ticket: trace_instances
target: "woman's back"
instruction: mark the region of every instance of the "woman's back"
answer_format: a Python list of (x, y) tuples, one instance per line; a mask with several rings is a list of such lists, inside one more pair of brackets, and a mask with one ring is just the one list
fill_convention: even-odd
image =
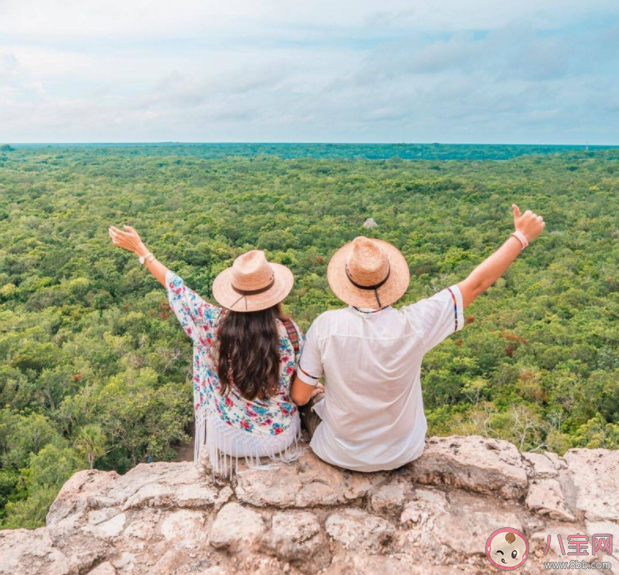
[[(192, 290), (188, 288), (180, 277), (168, 270), (166, 277), (169, 304), (186, 332), (194, 342), (194, 373), (193, 380), (196, 427), (195, 460), (200, 459), (203, 448), (208, 445), (208, 457), (215, 471), (231, 471), (229, 458), (248, 457), (252, 459), (267, 456), (274, 457), (295, 447), (300, 428), (298, 411), (290, 396), (290, 389), (302, 346), (303, 336), (298, 326), (289, 320), (298, 336), (297, 350), (286, 326), (286, 319), (275, 318), (278, 340), (279, 378), (267, 397), (256, 396), (252, 400), (245, 397), (233, 381), (228, 386), (221, 381), (219, 366), (221, 328), (230, 312), (205, 301)], [(282, 458), (290, 457), (291, 453), (283, 453)]]
[(193, 382), (196, 431), (194, 457), (197, 462), (206, 446), (210, 463), (216, 472), (232, 474), (240, 456), (255, 460), (265, 456), (287, 459), (295, 457), (300, 425), (298, 411), (290, 396), (291, 383), (302, 345), (302, 334), (296, 325), (283, 318), (279, 306), (291, 291), (294, 281), (293, 273), (285, 266), (267, 261), (264, 251), (253, 250), (238, 257), (231, 266), (217, 276), (212, 287), (214, 296), (221, 308), (208, 303), (186, 286), (181, 278), (161, 264), (147, 248), (137, 232), (128, 225), (123, 231), (111, 225), (109, 232), (114, 244), (136, 254), (140, 261), (167, 290), (169, 303), (185, 331), (193, 341)]

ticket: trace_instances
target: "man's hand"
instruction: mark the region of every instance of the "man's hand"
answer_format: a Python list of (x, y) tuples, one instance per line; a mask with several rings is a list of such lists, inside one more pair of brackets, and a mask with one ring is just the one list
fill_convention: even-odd
[(297, 375), (295, 378), (290, 391), (291, 399), (299, 406), (306, 405), (311, 399), (325, 391), (323, 384), (319, 382), (315, 385), (311, 385), (304, 382)]
[(319, 382), (316, 385), (314, 390), (311, 395), (311, 399), (320, 394), (321, 394), (325, 393), (325, 389), (323, 384)]
[(545, 226), (545, 223), (543, 217), (539, 216), (530, 210), (528, 210), (522, 215), (520, 209), (516, 204), (512, 204), (514, 218), (515, 230), (524, 234), (529, 242), (531, 242), (541, 233)]
[(123, 248), (134, 253), (139, 256), (145, 256), (148, 252), (148, 250), (142, 241), (139, 235), (132, 227), (126, 225), (122, 227), (127, 231), (123, 231), (113, 226), (108, 229), (110, 237), (115, 245)]
[[(458, 284), (462, 296), (464, 308), (468, 307), (478, 296), (489, 288), (495, 281), (501, 277), (522, 251), (523, 243), (516, 235), (508, 239), (501, 247), (483, 262), (463, 281)], [(528, 210), (522, 215), (518, 206), (512, 203), (515, 227), (516, 231), (522, 233), (528, 242), (532, 241), (541, 233), (545, 226), (543, 218)]]

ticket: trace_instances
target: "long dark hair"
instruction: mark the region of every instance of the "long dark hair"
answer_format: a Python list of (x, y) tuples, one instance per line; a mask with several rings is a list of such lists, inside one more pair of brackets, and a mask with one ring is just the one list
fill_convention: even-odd
[(220, 324), (218, 334), (219, 346), (218, 371), (222, 394), (227, 395), (234, 384), (242, 397), (248, 400), (267, 399), (276, 393), (279, 385), (280, 371), (279, 338), (276, 319), (283, 319), (281, 308), (279, 304), (264, 310), (244, 313), (228, 311)]

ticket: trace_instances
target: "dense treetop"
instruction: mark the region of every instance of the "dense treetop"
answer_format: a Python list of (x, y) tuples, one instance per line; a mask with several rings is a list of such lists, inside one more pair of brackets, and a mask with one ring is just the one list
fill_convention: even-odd
[(570, 151), (609, 150), (618, 150), (610, 146), (564, 145), (494, 145), (472, 144), (351, 144), (327, 143), (304, 144), (292, 143), (203, 143), (189, 144), (168, 142), (157, 144), (22, 144), (17, 147), (32, 150), (62, 150), (69, 153), (77, 152), (84, 155), (89, 151), (95, 155), (114, 155), (119, 154), (137, 155), (212, 158), (227, 158), (231, 156), (254, 157), (263, 155), (274, 156), (283, 159), (305, 158), (322, 159), (355, 159), (460, 160), (507, 160), (524, 155), (565, 153)]
[[(174, 446), (185, 440), (192, 417), (191, 383), (191, 343), (169, 311), (164, 290), (130, 254), (112, 246), (107, 233), (108, 225), (133, 225), (159, 259), (208, 299), (213, 278), (244, 250), (263, 248), (271, 259), (292, 267), (297, 281), (286, 307), (305, 329), (319, 312), (342, 305), (328, 289), (325, 273), (330, 255), (345, 242), (363, 233), (392, 242), (403, 251), (412, 272), (411, 288), (399, 305), (411, 303), (462, 279), (512, 232), (511, 202), (536, 210), (547, 222), (546, 231), (516, 262), (503, 279), (467, 310), (467, 327), (432, 351), (426, 359), (422, 381), (431, 434), (476, 433), (509, 439), (524, 449), (550, 449), (561, 453), (571, 446), (619, 448), (619, 268), (618, 225), (619, 149), (569, 149), (557, 147), (365, 145), (170, 145), (162, 146), (17, 146), (0, 150), (0, 515), (7, 526), (38, 526), (61, 483), (75, 470), (89, 465), (123, 471), (141, 461), (174, 457)], [(361, 224), (371, 216), (379, 226), (368, 230)]]

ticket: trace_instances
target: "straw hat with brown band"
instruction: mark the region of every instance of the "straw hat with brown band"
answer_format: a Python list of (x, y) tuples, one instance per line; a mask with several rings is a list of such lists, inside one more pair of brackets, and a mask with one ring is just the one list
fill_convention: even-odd
[(331, 259), (328, 267), (327, 274), (330, 287), (338, 298), (354, 307), (375, 309), (385, 307), (394, 303), (404, 295), (408, 288), (410, 277), (408, 265), (404, 257), (396, 247), (385, 241), (360, 236), (338, 250)]
[(264, 310), (277, 304), (284, 300), (290, 292), (294, 283), (293, 273), (284, 265), (268, 262), (263, 251), (253, 250), (238, 257), (230, 268), (226, 269), (217, 276), (213, 284), (213, 294), (218, 303), (226, 309), (239, 312), (248, 312)]

